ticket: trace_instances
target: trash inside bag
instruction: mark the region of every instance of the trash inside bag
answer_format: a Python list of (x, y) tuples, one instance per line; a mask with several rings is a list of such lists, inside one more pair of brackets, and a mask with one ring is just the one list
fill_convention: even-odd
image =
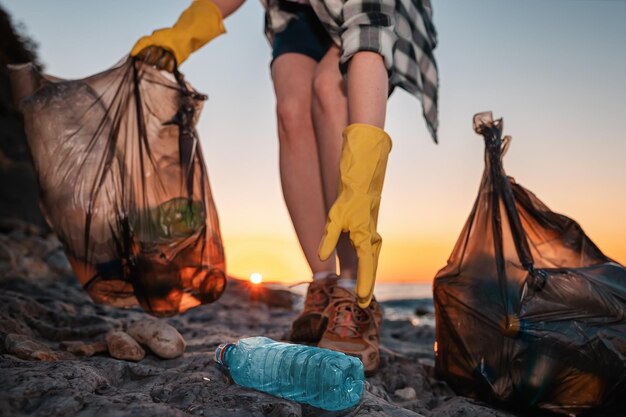
[(502, 158), (510, 142), (510, 137), (502, 137), (502, 120), (493, 121), (491, 113), (480, 113), (474, 117), (474, 130), (483, 136), (486, 144), (485, 160), (486, 164), (477, 199), (447, 264), (436, 276), (433, 289), (436, 314), (436, 370), (458, 393), (523, 407), (537, 407), (560, 413), (575, 415), (599, 406), (623, 408), (626, 391), (626, 268), (606, 257), (572, 219), (550, 211), (536, 196), (505, 175), (502, 165)]
[(217, 215), (212, 197), (205, 165), (195, 125), (206, 97), (196, 92), (177, 71), (172, 77), (129, 57), (105, 72), (79, 80), (62, 80), (41, 73), (31, 64), (11, 67), (11, 78), (14, 96), (24, 116), (24, 124), (40, 187), (40, 202), (44, 216), (63, 244), (76, 276), (94, 301), (123, 307), (139, 304), (147, 311), (158, 316), (169, 316), (218, 299), (226, 285), (224, 256)]

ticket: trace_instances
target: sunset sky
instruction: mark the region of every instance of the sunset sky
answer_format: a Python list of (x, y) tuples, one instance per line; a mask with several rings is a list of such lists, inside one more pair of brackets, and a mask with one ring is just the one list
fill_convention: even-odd
[[(399, 90), (389, 101), (387, 129), (393, 140), (378, 226), (384, 241), (379, 268), (379, 281), (429, 282), (446, 261), (475, 199), (483, 167), (483, 143), (471, 130), (472, 114), (489, 109), (505, 120), (505, 132), (514, 138), (505, 161), (506, 171), (554, 210), (574, 218), (607, 255), (626, 264), (626, 45), (626, 2), (590, 0), (433, 0), (435, 22), (440, 42), (435, 52), (440, 72), (440, 145), (434, 145), (427, 133), (418, 100)], [(198, 125), (221, 222), (230, 275), (246, 277), (257, 271), (269, 280), (302, 281), (311, 278), (283, 202), (278, 173), (278, 146), (274, 110), (275, 102), (269, 72), (270, 48), (263, 34), (263, 11), (259, 1), (248, 1), (239, 12), (226, 20), (227, 33), (192, 56), (181, 68), (194, 87), (210, 96)], [(184, 0), (55, 0), (0, 0), (1, 4), (39, 45), (39, 53), (47, 72), (65, 78), (79, 78), (107, 69), (128, 53), (135, 40), (155, 29), (172, 24), (190, 1)]]

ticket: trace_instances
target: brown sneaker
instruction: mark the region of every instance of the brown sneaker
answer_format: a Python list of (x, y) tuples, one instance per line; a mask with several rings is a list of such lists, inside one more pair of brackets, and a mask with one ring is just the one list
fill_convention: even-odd
[(380, 361), (379, 345), (380, 333), (380, 327), (382, 320), (382, 310), (374, 298), (368, 308), (362, 309), (357, 305), (355, 292), (335, 285), (331, 292), (331, 299), (327, 308), (328, 322), (326, 329), (321, 338), (318, 347), (340, 351), (349, 355), (358, 357), (363, 363), (366, 373), (371, 373), (378, 368)]
[(325, 312), (329, 302), (331, 289), (336, 286), (338, 277), (333, 274), (327, 278), (312, 281), (309, 286), (304, 303), (303, 311), (299, 315), (292, 324), (291, 331), (289, 339), (293, 342), (298, 343), (317, 343), (326, 329), (326, 325), (328, 321), (328, 316)]

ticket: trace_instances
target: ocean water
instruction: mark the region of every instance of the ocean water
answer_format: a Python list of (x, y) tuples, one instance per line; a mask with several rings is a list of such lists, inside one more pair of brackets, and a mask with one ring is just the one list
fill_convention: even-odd
[(395, 300), (418, 299), (432, 298), (432, 284), (428, 283), (413, 284), (405, 283), (381, 283), (376, 284), (374, 293), (377, 299), (381, 302)]
[[(395, 300), (432, 299), (432, 284), (428, 283), (421, 283), (417, 284), (411, 283), (377, 283), (374, 292), (376, 298), (379, 302), (383, 302)], [(293, 286), (288, 289), (302, 296), (306, 295), (307, 285), (303, 284), (301, 285)]]

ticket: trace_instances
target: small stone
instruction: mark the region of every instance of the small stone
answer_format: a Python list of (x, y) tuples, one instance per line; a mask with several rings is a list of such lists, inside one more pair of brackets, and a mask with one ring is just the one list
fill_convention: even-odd
[(18, 262), (18, 269), (22, 274), (28, 278), (33, 279), (42, 279), (47, 277), (50, 272), (47, 264), (39, 258), (35, 257), (23, 257)]
[(432, 312), (430, 309), (422, 307), (417, 307), (414, 313), (419, 317), (430, 314), (432, 314)]
[(28, 360), (51, 361), (58, 361), (60, 357), (47, 346), (28, 337), (17, 334), (8, 334), (5, 339), (5, 347), (7, 352), (22, 359)]
[(137, 321), (131, 324), (126, 332), (131, 335), (136, 341), (148, 347), (153, 353), (162, 358), (169, 359), (175, 358), (180, 356), (184, 353), (186, 345), (184, 338), (175, 328), (163, 321), (147, 319)]
[(93, 343), (86, 343), (79, 341), (65, 341), (60, 344), (65, 350), (78, 356), (90, 357), (98, 353), (102, 353), (108, 351), (107, 343), (104, 341), (100, 341)]
[(55, 272), (63, 274), (68, 275), (72, 273), (72, 269), (70, 264), (65, 254), (62, 249), (58, 249), (51, 252), (45, 259), (50, 269), (51, 269)]
[(417, 396), (415, 389), (411, 387), (406, 387), (406, 388), (395, 390), (394, 395), (402, 399), (407, 401), (414, 400), (418, 397)]
[(434, 377), (435, 363), (434, 359), (424, 357), (426, 358), (418, 358), (418, 362), (422, 365), (429, 375), (430, 376), (431, 372), (433, 377)]
[(112, 331), (107, 334), (105, 338), (109, 353), (114, 358), (123, 360), (140, 361), (145, 357), (145, 351), (129, 334), (119, 331)]

